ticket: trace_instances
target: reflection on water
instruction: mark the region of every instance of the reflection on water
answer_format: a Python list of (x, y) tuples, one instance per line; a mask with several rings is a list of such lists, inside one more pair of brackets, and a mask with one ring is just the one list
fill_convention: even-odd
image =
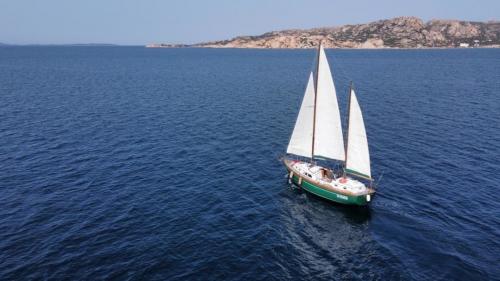
[[(379, 264), (384, 261), (375, 254), (382, 251), (373, 240), (370, 225), (372, 212), (368, 206), (349, 206), (331, 202), (296, 188), (292, 188), (285, 182), (282, 187), (286, 190), (281, 192), (280, 203), (281, 210), (280, 221), (283, 225), (282, 238), (290, 248), (291, 254), (288, 255), (288, 263), (292, 260), (297, 265), (293, 269), (299, 273), (326, 278), (334, 278), (373, 277), (378, 275), (365, 275), (368, 271), (365, 264)], [(397, 273), (390, 270), (390, 266), (378, 272), (380, 278), (385, 274), (399, 278), (404, 272)], [(349, 269), (343, 267), (348, 264)]]
[(334, 202), (327, 200), (323, 198), (310, 193), (292, 184), (289, 188), (295, 193), (299, 196), (305, 196), (307, 201), (311, 204), (325, 204), (322, 206), (326, 209), (333, 210), (334, 213), (338, 213), (344, 215), (347, 221), (356, 224), (362, 224), (369, 221), (371, 217), (371, 204), (366, 206), (347, 205)]

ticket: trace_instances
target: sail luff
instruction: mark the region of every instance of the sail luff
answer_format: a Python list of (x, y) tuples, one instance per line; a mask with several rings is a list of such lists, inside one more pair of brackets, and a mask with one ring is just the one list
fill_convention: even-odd
[(316, 110), (314, 134), (314, 157), (344, 161), (345, 157), (344, 143), (341, 125), (340, 116), (335, 88), (331, 72), (323, 46), (320, 45), (319, 49), (318, 62), (316, 77)]
[(313, 73), (311, 71), (309, 78), (301, 105), (300, 109), (287, 149), (287, 153), (305, 157), (312, 158), (312, 148), (313, 144), (312, 140), (313, 136), (313, 116), (315, 92)]
[(371, 174), (369, 150), (367, 137), (362, 114), (357, 98), (353, 89), (351, 87), (350, 94), (349, 115), (348, 126), (347, 149), (345, 167), (347, 173), (371, 179)]

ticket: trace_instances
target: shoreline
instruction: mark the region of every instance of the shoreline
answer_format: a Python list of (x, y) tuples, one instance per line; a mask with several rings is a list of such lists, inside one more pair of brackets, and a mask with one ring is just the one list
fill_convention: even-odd
[[(441, 50), (460, 49), (464, 50), (469, 49), (500, 49), (500, 45), (493, 45), (491, 46), (467, 47), (420, 47), (416, 48), (394, 47), (367, 48), (326, 48), (324, 49), (337, 50)], [(182, 49), (191, 48), (196, 49), (194, 48), (203, 49), (242, 49), (265, 50), (313, 50), (316, 48), (271, 48), (249, 47), (228, 47), (206, 46), (195, 46), (173, 47), (151, 47), (143, 46), (144, 48), (153, 49)]]
[[(23, 47), (69, 47), (67, 48), (75, 47), (79, 48), (86, 47), (104, 47), (108, 48), (117, 47), (134, 47), (150, 49), (241, 49), (264, 50), (312, 50), (315, 48), (272, 48), (250, 47), (228, 47), (206, 46), (189, 46), (167, 47), (148, 47), (144, 45), (83, 45), (46, 44), (48, 45), (41, 44), (23, 45), (5, 44), (1, 44), (0, 48)], [(331, 50), (450, 50), (493, 49), (500, 49), (500, 45), (492, 45), (488, 46), (468, 47), (421, 47), (415, 48), (393, 47), (365, 48), (324, 48)]]

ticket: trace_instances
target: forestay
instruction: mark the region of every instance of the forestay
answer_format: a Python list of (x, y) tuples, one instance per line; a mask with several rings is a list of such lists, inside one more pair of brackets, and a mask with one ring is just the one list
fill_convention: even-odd
[(367, 178), (371, 178), (370, 160), (368, 144), (364, 123), (361, 110), (356, 96), (354, 90), (351, 89), (350, 95), (349, 116), (347, 147), (346, 172), (353, 174), (362, 176)]

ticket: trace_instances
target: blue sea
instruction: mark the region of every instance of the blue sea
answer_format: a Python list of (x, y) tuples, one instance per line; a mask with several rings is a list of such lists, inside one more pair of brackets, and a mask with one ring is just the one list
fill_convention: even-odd
[(331, 203), (288, 186), (286, 172), (279, 159), (285, 152), (316, 52), (312, 50), (186, 49), (150, 49), (139, 47), (0, 47), (0, 280), (492, 280), (500, 278), (500, 49), (404, 50), (326, 50), (332, 67), (342, 114), (345, 114), (347, 90), (352, 79), (363, 110), (378, 193), (369, 208), (354, 208)]

